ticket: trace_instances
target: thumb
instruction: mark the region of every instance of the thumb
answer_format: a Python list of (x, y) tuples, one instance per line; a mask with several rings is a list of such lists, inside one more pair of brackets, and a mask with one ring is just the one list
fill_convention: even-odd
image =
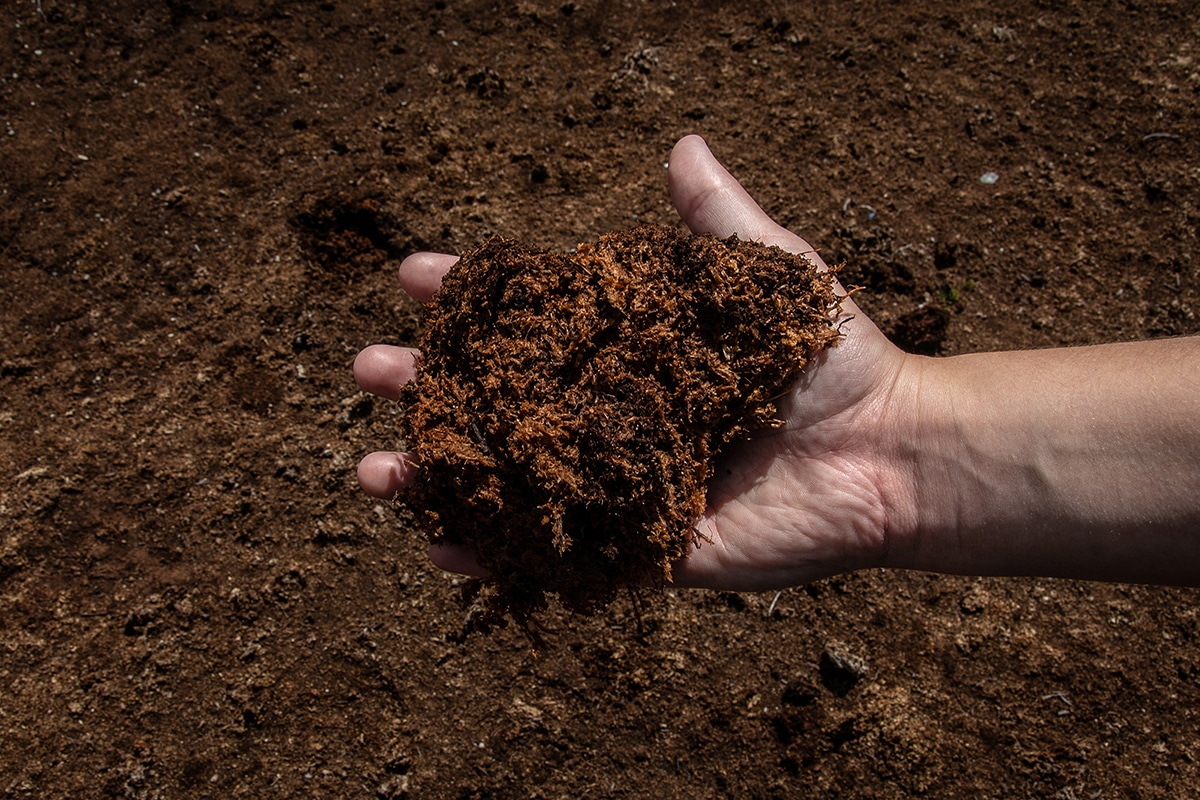
[(690, 135), (681, 139), (674, 147), (669, 159), (668, 182), (673, 203), (684, 221), (694, 233), (710, 233), (722, 238), (735, 234), (741, 239), (759, 241), (795, 253), (803, 253), (820, 268), (825, 268), (824, 262), (807, 242), (774, 222), (720, 163), (700, 136)]

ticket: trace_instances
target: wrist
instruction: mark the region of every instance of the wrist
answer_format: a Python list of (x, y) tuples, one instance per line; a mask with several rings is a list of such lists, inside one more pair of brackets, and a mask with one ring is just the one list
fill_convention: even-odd
[(885, 410), (887, 438), (885, 462), (890, 464), (892, 491), (884, 493), (887, 504), (887, 528), (881, 566), (942, 572), (970, 572), (969, 556), (956, 533), (965, 516), (960, 502), (965, 493), (961, 482), (974, 471), (969, 462), (968, 431), (972, 414), (970, 396), (954, 382), (954, 359), (906, 355), (899, 371)]

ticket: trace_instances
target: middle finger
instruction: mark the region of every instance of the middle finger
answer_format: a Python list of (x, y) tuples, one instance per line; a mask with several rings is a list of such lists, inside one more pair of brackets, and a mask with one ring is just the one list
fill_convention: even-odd
[(354, 372), (355, 380), (362, 389), (376, 395), (392, 400), (397, 400), (402, 386), (415, 378), (416, 372), (414, 362), (418, 351), (412, 348), (389, 345), (370, 345), (358, 354), (354, 362)]

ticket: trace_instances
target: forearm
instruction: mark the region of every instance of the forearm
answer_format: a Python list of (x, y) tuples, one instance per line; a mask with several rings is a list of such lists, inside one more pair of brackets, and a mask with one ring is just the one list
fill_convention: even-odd
[(901, 437), (900, 458), (911, 475), (913, 509), (891, 542), (890, 565), (964, 574), (1039, 575), (1140, 582), (1200, 585), (1200, 337), (1069, 349), (985, 354), (913, 361), (920, 378), (913, 383), (918, 422)]

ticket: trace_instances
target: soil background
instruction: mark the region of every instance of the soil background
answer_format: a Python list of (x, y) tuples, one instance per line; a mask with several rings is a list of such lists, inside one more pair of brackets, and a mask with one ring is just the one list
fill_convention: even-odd
[(862, 306), (905, 348), (932, 354), (1096, 343), (1198, 332), (1200, 196), (1200, 15), (1194, 2), (835, 3), (493, 2), (10, 1), (0, 9), (0, 797), (542, 797), (1183, 797), (1200, 787), (1200, 595), (1191, 590), (1030, 579), (978, 579), (874, 570), (775, 593), (671, 592), (638, 608), (626, 598), (595, 619), (547, 614), (555, 645), (535, 657), (518, 630), (467, 638), (452, 576), (432, 568), (406, 519), (358, 491), (353, 468), (364, 452), (395, 445), (397, 407), (358, 392), (349, 373), (354, 353), (370, 342), (412, 343), (422, 319), (393, 277), (400, 257), (419, 248), (459, 252), (495, 232), (558, 251), (640, 222), (674, 223), (663, 163), (681, 134), (699, 132), (771, 214), (841, 262)]

